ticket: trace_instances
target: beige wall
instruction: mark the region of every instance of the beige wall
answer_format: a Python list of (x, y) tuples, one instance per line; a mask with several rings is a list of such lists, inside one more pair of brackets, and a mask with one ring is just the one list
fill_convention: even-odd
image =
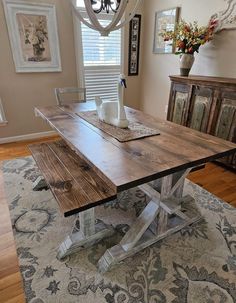
[(2, 0), (0, 4), (0, 66), (0, 96), (2, 100), (5, 111), (6, 117), (9, 122), (7, 126), (0, 127), (0, 138), (22, 135), (51, 130), (41, 119), (34, 116), (33, 108), (38, 105), (51, 105), (56, 104), (53, 90), (55, 87), (74, 86), (77, 82), (76, 77), (75, 56), (74, 49), (73, 26), (70, 6), (68, 0), (37, 0), (37, 3), (41, 2), (52, 3), (56, 3), (58, 29), (60, 44), (62, 67), (62, 72), (44, 73), (16, 73), (11, 51), (5, 19), (2, 3)]
[[(177, 6), (181, 6), (181, 17), (187, 21), (192, 21), (197, 20), (202, 25), (206, 25), (211, 15), (221, 10), (225, 7), (225, 1), (219, 0), (146, 0), (144, 6), (144, 41), (141, 90), (141, 108), (146, 112), (154, 116), (165, 118), (166, 116), (165, 109), (168, 102), (170, 83), (168, 76), (172, 74), (179, 74), (178, 56), (171, 54), (164, 55), (152, 53), (153, 44), (154, 22), (156, 11)], [(200, 48), (200, 53), (195, 56), (196, 59), (191, 72), (193, 74), (232, 77), (236, 77), (236, 30), (225, 31), (217, 35), (214, 41)]]
[[(2, 4), (0, 4), (0, 43), (1, 47), (0, 66), (0, 96), (3, 102), (7, 120), (9, 121), (8, 125), (0, 128), (0, 138), (51, 130), (41, 119), (34, 117), (33, 106), (55, 104), (54, 87), (72, 86), (77, 84), (72, 18), (69, 0), (43, 0), (41, 2), (56, 3), (59, 36), (62, 65), (62, 72), (56, 73), (16, 73), (11, 52)], [(181, 16), (188, 21), (198, 20), (202, 24), (206, 24), (212, 14), (224, 8), (225, 2), (221, 0), (178, 0), (145, 0), (143, 5), (138, 12), (142, 14), (141, 48), (140, 53), (140, 69), (139, 76), (129, 76), (127, 82), (128, 88), (125, 92), (125, 104), (137, 108), (141, 108), (154, 116), (165, 117), (165, 110), (168, 100), (170, 84), (168, 75), (179, 73), (178, 56), (174, 55), (160, 55), (152, 53), (155, 11), (176, 6), (181, 6)], [(236, 30), (219, 33), (214, 41), (207, 45), (200, 48), (200, 54), (197, 54), (192, 73), (206, 75), (236, 77), (236, 63), (235, 56), (236, 46), (235, 42), (236, 36)], [(124, 71), (128, 75), (128, 48), (129, 26), (125, 27), (125, 42)]]
[[(140, 108), (141, 98), (141, 87), (140, 82), (141, 84), (142, 64), (142, 59), (144, 35), (143, 29), (144, 19), (143, 13), (144, 5), (140, 5), (139, 10), (138, 9), (137, 14), (141, 14), (141, 23), (140, 44), (139, 65), (139, 75), (135, 76), (128, 76), (128, 61), (129, 39), (129, 26), (128, 24), (125, 28), (124, 41), (124, 71), (127, 76), (127, 88), (125, 91), (124, 97), (124, 101), (125, 105), (138, 109)], [(144, 0), (143, 3), (145, 2)]]
[[(16, 73), (11, 51), (3, 8), (2, 3), (0, 3), (0, 26), (1, 30), (0, 37), (1, 52), (0, 61), (0, 96), (2, 99), (5, 112), (8, 122), (7, 126), (0, 127), (0, 139), (3, 138), (47, 131), (51, 130), (42, 119), (35, 117), (33, 110), (35, 106), (55, 105), (54, 87), (77, 86), (76, 63), (73, 30), (73, 24), (69, 0), (41, 0), (36, 2), (51, 3), (56, 3), (57, 19), (60, 47), (62, 66), (62, 72), (50, 73)], [(128, 87), (125, 91), (125, 104), (139, 109), (141, 92), (140, 79), (141, 81), (142, 57), (142, 52), (140, 52), (140, 71), (139, 76), (132, 76), (128, 77), (127, 82)], [(124, 52), (124, 71), (128, 76), (128, 52), (129, 30), (129, 25), (125, 27)], [(142, 13), (142, 7), (140, 7), (138, 13)], [(143, 39), (143, 26), (141, 36)]]

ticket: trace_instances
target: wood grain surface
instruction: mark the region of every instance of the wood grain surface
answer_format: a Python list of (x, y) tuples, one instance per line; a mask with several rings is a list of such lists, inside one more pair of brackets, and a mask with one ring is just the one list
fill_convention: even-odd
[(139, 111), (130, 108), (126, 108), (127, 118), (160, 130), (161, 135), (123, 143), (118, 142), (117, 140), (91, 125), (76, 115), (77, 112), (95, 108), (92, 102), (82, 104), (72, 104), (61, 108), (54, 106), (49, 107), (37, 108), (36, 112), (50, 124), (76, 153), (92, 165), (97, 173), (107, 177), (114, 185), (117, 189), (117, 192), (136, 186), (181, 170), (196, 166), (232, 153), (236, 151), (236, 145), (230, 142), (166, 121), (160, 119), (156, 119)]
[(36, 144), (29, 147), (36, 162), (58, 203), (61, 211), (64, 215), (66, 217), (95, 206), (109, 201), (116, 198), (116, 193), (115, 188), (110, 185), (106, 180), (101, 179), (94, 171), (91, 166), (72, 151), (64, 141), (60, 140), (55, 142)]
[(171, 75), (170, 78), (172, 80), (178, 80), (178, 82), (188, 83), (190, 84), (194, 82), (194, 84), (206, 84), (207, 81), (210, 86), (214, 86), (218, 88), (219, 84), (220, 84), (226, 87), (236, 87), (236, 78), (215, 77), (208, 76), (190, 75), (187, 77), (176, 75)]

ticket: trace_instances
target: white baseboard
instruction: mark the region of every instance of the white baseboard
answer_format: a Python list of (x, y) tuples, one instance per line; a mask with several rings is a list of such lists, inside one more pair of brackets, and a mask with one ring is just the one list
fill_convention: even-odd
[(8, 121), (7, 121), (3, 120), (5, 121), (0, 121), (0, 128), (2, 126), (6, 126), (8, 123)]
[(10, 137), (0, 138), (0, 144), (7, 143), (22, 141), (24, 141), (28, 140), (41, 138), (51, 136), (56, 135), (56, 132), (54, 131), (49, 131), (45, 132), (35, 133), (23, 135)]

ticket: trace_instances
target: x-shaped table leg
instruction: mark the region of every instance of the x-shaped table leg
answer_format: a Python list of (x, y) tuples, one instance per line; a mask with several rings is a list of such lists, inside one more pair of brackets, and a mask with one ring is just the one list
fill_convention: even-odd
[[(131, 256), (145, 248), (166, 237), (199, 220), (202, 217), (198, 216), (191, 218), (187, 217), (181, 210), (181, 202), (192, 202), (194, 199), (190, 196), (182, 197), (181, 193), (183, 188), (184, 179), (190, 170), (186, 170), (173, 185), (172, 179), (173, 175), (169, 175), (161, 179), (161, 194), (147, 183), (138, 187), (152, 199), (147, 205), (139, 216), (134, 222), (128, 231), (122, 239), (120, 243), (108, 249), (98, 262), (99, 271), (103, 273), (110, 269), (114, 265), (118, 263), (126, 258)], [(174, 214), (182, 219), (178, 225), (168, 227), (169, 215)]]

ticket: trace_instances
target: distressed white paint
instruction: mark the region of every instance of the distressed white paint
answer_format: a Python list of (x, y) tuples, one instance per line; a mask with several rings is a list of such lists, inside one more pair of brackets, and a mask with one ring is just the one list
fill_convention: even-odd
[[(193, 198), (189, 196), (185, 197), (179, 199), (169, 195), (175, 192), (179, 187), (181, 188), (185, 177), (189, 170), (188, 170), (182, 174), (184, 175), (179, 177), (179, 181), (176, 182), (172, 191), (172, 175), (162, 178), (162, 182), (161, 193), (159, 193), (148, 184), (142, 185), (138, 187), (142, 190), (152, 199), (145, 208), (141, 214), (135, 221), (121, 241), (120, 243), (108, 249), (98, 262), (98, 267), (100, 272), (103, 273), (110, 269), (110, 268), (124, 259), (131, 256), (145, 248), (166, 237), (199, 220), (201, 216), (189, 217), (182, 212), (179, 207), (175, 207), (171, 212), (182, 219), (179, 224), (171, 227), (168, 224), (169, 219), (167, 209), (169, 210), (169, 207), (165, 205), (165, 202), (169, 200), (176, 202), (177, 206), (184, 200), (191, 202)], [(153, 232), (152, 222), (155, 221), (158, 211), (159, 215), (157, 222), (157, 232)]]
[[(193, 217), (189, 217), (181, 211), (181, 203), (185, 202), (190, 202), (194, 200), (191, 196), (179, 197), (174, 196), (174, 193), (183, 187), (184, 179), (189, 171), (189, 169), (180, 174), (175, 182), (173, 182), (173, 175), (169, 175), (161, 179), (161, 191), (160, 193), (149, 184), (140, 185), (139, 187), (151, 200), (144, 209), (140, 215), (133, 223), (128, 231), (122, 239), (120, 243), (108, 249), (100, 259), (98, 263), (99, 271), (103, 273), (108, 270), (114, 265), (126, 258), (131, 256), (145, 248), (166, 237), (197, 221), (201, 218), (200, 215)], [(79, 214), (80, 220), (80, 228), (79, 232), (71, 233), (62, 243), (59, 248), (57, 258), (61, 259), (66, 256), (93, 245), (105, 237), (111, 236), (114, 229), (100, 221), (95, 225), (94, 209), (89, 209)], [(169, 214), (174, 214), (182, 220), (174, 225), (169, 222)], [(153, 231), (153, 221), (157, 222), (155, 231)]]
[[(66, 237), (64, 241), (60, 245), (58, 250), (57, 259), (61, 259), (80, 250), (91, 246), (103, 239), (103, 238), (111, 236), (115, 232), (111, 226), (105, 224), (101, 221), (95, 224), (94, 208), (82, 212), (79, 214), (80, 222), (80, 231), (72, 233)], [(72, 232), (73, 230), (75, 228), (72, 228)], [(77, 217), (75, 221), (77, 221)]]
[(91, 208), (91, 209), (84, 211), (80, 213), (79, 214), (80, 230), (83, 234), (85, 238), (88, 237), (89, 237), (95, 234), (95, 219), (94, 208)]
[(213, 20), (217, 20), (218, 21), (218, 25), (215, 31), (218, 32), (222, 31), (223, 30), (236, 29), (236, 0), (223, 0), (226, 2), (227, 6), (225, 9), (213, 15), (212, 18)]

